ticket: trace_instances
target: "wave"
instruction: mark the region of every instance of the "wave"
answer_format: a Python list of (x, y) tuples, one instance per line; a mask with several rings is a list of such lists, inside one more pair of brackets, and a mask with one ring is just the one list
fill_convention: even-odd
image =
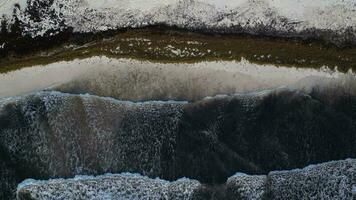
[(332, 199), (340, 198), (343, 199), (352, 199), (356, 194), (353, 190), (355, 181), (355, 159), (348, 159), (346, 160), (335, 161), (312, 166), (297, 170), (279, 172), (279, 171), (272, 172), (267, 175), (262, 175), (256, 176), (239, 173), (229, 178), (225, 184), (218, 186), (210, 186), (201, 184), (197, 181), (184, 178), (173, 182), (170, 182), (159, 179), (150, 179), (147, 177), (136, 174), (125, 173), (121, 174), (108, 174), (96, 177), (90, 176), (77, 176), (73, 179), (57, 179), (45, 181), (26, 180), (19, 185), (17, 191), (17, 196), (21, 199), (30, 199), (35, 197), (42, 199), (58, 199), (59, 197), (69, 199), (77, 198), (88, 199), (147, 199), (145, 198), (188, 200), (205, 199), (305, 199), (313, 198)]
[(309, 93), (287, 89), (279, 89), (260, 93), (220, 96), (191, 103), (185, 102), (157, 102), (135, 103), (88, 95), (75, 95), (56, 92), (43, 92), (17, 97), (2, 99), (0, 105), (0, 148), (1, 162), (10, 167), (21, 181), (27, 178), (43, 179), (58, 177), (69, 177), (81, 174), (96, 174), (126, 172), (134, 172), (153, 177), (158, 177), (169, 180), (185, 177), (196, 179), (204, 183), (221, 183), (237, 171), (252, 174), (265, 174), (272, 170), (291, 169), (305, 166), (309, 164), (355, 157), (356, 105), (356, 97), (335, 92), (329, 99), (330, 92), (324, 95), (323, 91), (315, 90)]
[(337, 1), (333, 0), (327, 1), (296, 1), (242, 0), (238, 1), (194, 0), (165, 1), (161, 0), (151, 1), (138, 0), (134, 1), (111, 0), (100, 3), (92, 0), (47, 0), (40, 3), (36, 0), (31, 0), (24, 9), (18, 9), (15, 16), (22, 22), (23, 35), (39, 36), (56, 34), (67, 29), (71, 29), (75, 32), (96, 32), (127, 28), (135, 28), (156, 25), (164, 25), (193, 30), (223, 33), (246, 33), (256, 35), (262, 35), (284, 37), (298, 37), (304, 39), (321, 39), (338, 45), (347, 44), (355, 44), (356, 39), (355, 30), (356, 25), (355, 10), (356, 4), (352, 1)]
[[(107, 174), (100, 176), (92, 177), (94, 176), (77, 176), (72, 179), (55, 179), (48, 181), (37, 181), (28, 179), (19, 185), (17, 197), (26, 199), (32, 196), (36, 196), (37, 199), (59, 199), (55, 194), (60, 194), (61, 198), (66, 199), (73, 199), (77, 198), (84, 199), (128, 199), (132, 200), (147, 199), (174, 199), (179, 200), (188, 199), (192, 199), (195, 190), (199, 188), (202, 185), (197, 181), (183, 178), (173, 182), (171, 182), (159, 179), (153, 179), (137, 174), (124, 173), (120, 174)], [(67, 189), (73, 187), (79, 187), (84, 189), (79, 194), (75, 192), (71, 192)], [(38, 191), (32, 190), (32, 186), (37, 186), (39, 190)], [(48, 189), (47, 185), (53, 185)], [(45, 192), (42, 194), (40, 190)]]

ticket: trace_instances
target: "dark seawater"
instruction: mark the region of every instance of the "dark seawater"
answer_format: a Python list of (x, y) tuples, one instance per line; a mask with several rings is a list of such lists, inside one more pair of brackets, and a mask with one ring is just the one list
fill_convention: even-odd
[[(0, 2), (0, 12), (0, 19), (0, 199), (32, 200), (32, 195), (56, 196), (62, 192), (69, 196), (79, 192), (81, 196), (106, 195), (97, 189), (112, 185), (131, 195), (148, 194), (180, 199), (193, 195), (192, 199), (229, 200), (255, 196), (271, 199), (341, 198), (348, 199), (356, 197), (356, 160), (347, 158), (356, 158), (356, 48), (355, 4), (352, 0), (336, 2), (312, 3), (305, 1), (292, 2), (279, 5), (276, 1), (254, 0), (232, 2), (226, 1), (153, 1), (139, 3), (132, 1), (126, 5), (123, 1), (106, 1), (101, 5), (94, 1), (72, 0), (26, 0), (27, 6), (13, 5), (12, 12), (8, 8), (10, 1)], [(34, 184), (20, 191), (29, 179), (43, 180), (56, 179), (51, 181), (41, 181), (41, 186)], [(77, 176), (88, 175), (87, 179), (57, 179)], [(111, 181), (115, 176), (120, 183)], [(105, 173), (124, 173), (114, 175)]]
[(94, 174), (130, 172), (171, 180), (183, 177), (193, 178), (205, 183), (213, 184), (225, 182), (227, 178), (238, 172), (253, 174), (265, 174), (272, 170), (292, 169), (326, 161), (343, 159), (356, 156), (356, 96), (341, 93), (339, 89), (333, 93), (317, 90), (308, 93), (287, 89), (278, 89), (264, 92), (209, 98), (192, 103), (182, 102), (154, 102), (136, 103), (88, 95), (74, 95), (56, 92), (42, 92), (15, 98), (2, 99), (0, 109), (0, 143), (1, 167), (10, 171), (1, 174), (3, 187), (1, 196), (7, 196), (18, 182), (27, 178), (44, 179), (59, 177), (70, 177), (80, 174)]
[[(220, 199), (226, 199), (227, 179), (238, 172), (254, 175), (265, 175), (276, 170), (287, 170), (304, 167), (308, 165), (356, 157), (356, 100), (355, 75), (351, 70), (346, 73), (326, 68), (317, 69), (257, 64), (244, 59), (240, 61), (223, 61), (188, 63), (159, 63), (126, 59), (118, 59), (97, 56), (86, 59), (58, 62), (47, 65), (31, 67), (9, 72), (0, 76), (0, 171), (1, 189), (0, 198), (14, 198), (17, 185), (27, 178), (43, 180), (54, 178), (69, 178), (78, 175), (99, 175), (107, 173), (137, 173), (153, 178), (159, 178), (172, 181), (185, 177), (199, 181), (205, 186), (196, 194), (201, 197), (218, 195)], [(275, 194), (279, 192), (277, 188), (272, 188)]]

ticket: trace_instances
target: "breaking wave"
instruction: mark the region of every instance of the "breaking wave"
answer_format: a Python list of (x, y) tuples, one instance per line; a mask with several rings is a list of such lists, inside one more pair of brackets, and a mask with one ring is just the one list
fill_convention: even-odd
[(148, 198), (163, 199), (186, 200), (219, 199), (231, 200), (236, 198), (241, 199), (306, 199), (310, 198), (333, 199), (352, 199), (356, 194), (354, 190), (355, 186), (355, 159), (342, 160), (329, 162), (306, 167), (302, 169), (287, 171), (275, 171), (265, 175), (250, 175), (238, 173), (228, 179), (226, 183), (219, 186), (211, 186), (202, 184), (195, 180), (183, 178), (173, 182), (170, 182), (159, 179), (150, 179), (147, 177), (136, 174), (122, 173), (124, 174), (106, 174), (102, 176), (77, 176), (72, 179), (56, 179), (45, 181), (37, 181), (28, 179), (19, 185), (17, 191), (17, 197), (21, 199), (30, 199), (35, 197), (42, 199), (55, 199), (62, 198), (71, 199), (75, 198), (90, 199), (144, 199)]
[[(355, 10), (356, 4), (352, 0), (342, 1), (331, 0), (327, 1), (296, 1), (242, 0), (238, 1), (230, 0), (221, 1), (211, 0), (184, 0), (164, 1), (160, 0), (150, 1), (139, 0), (133, 1), (112, 0), (103, 2), (92, 0), (49, 0), (38, 2), (38, 0), (30, 0), (24, 9), (19, 8), (15, 15), (21, 22), (24, 35), (29, 34), (33, 37), (47, 35), (57, 34), (65, 30), (71, 29), (75, 32), (96, 32), (126, 28), (134, 28), (155, 25), (165, 25), (194, 30), (224, 33), (246, 33), (256, 35), (263, 35), (285, 37), (298, 37), (304, 39), (320, 39), (337, 44), (355, 44), (356, 39), (355, 30), (356, 25)], [(9, 13), (9, 5), (7, 4), (2, 6), (4, 14)]]
[[(194, 178), (205, 183), (220, 183), (238, 171), (253, 174), (263, 174), (273, 170), (290, 169), (306, 166), (308, 164), (355, 157), (356, 148), (356, 100), (354, 96), (336, 92), (332, 94), (317, 90), (308, 93), (287, 89), (279, 89), (264, 92), (207, 98), (193, 103), (172, 101), (164, 102), (157, 101), (136, 103), (88, 95), (75, 95), (56, 92), (43, 92), (17, 97), (2, 99), (0, 109), (0, 154), (4, 165), (17, 166), (13, 169), (19, 180), (30, 178), (43, 179), (57, 177), (69, 177), (79, 174), (102, 174), (108, 172), (134, 172), (149, 176), (173, 180), (182, 177)], [(4, 178), (13, 184), (13, 177)]]

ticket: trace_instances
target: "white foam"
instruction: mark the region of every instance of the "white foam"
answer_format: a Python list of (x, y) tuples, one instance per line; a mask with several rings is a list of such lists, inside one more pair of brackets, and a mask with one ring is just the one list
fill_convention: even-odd
[[(270, 25), (275, 29), (281, 32), (288, 32), (292, 30), (297, 32), (309, 30), (311, 28), (330, 30), (339, 33), (343, 33), (347, 28), (352, 28), (356, 29), (356, 3), (352, 0), (319, 0), (315, 1), (303, 0), (100, 0), (55, 0), (53, 6), (48, 8), (61, 18), (59, 21), (63, 20), (66, 25), (73, 28), (75, 32), (95, 32), (113, 29), (132, 27), (133, 28), (161, 24), (171, 25), (183, 28), (211, 28), (224, 30), (238, 25), (247, 30), (258, 28), (261, 24)], [(29, 27), (24, 31), (33, 37), (45, 34), (47, 30), (52, 30), (60, 28), (58, 23), (48, 15), (44, 15), (41, 22), (32, 21), (28, 16), (22, 16), (18, 17)], [(8, 13), (12, 10), (13, 2), (10, 0), (6, 0), (0, 8), (0, 12)], [(287, 20), (287, 23), (279, 20), (283, 18)], [(17, 0), (23, 4), (25, 0)]]
[(177, 0), (99, 0), (101, 1), (95, 0), (85, 0), (89, 8), (101, 10), (99, 9), (123, 9), (121, 8), (128, 9), (144, 11), (147, 11), (152, 9), (155, 8), (168, 5), (179, 1)]
[[(184, 178), (178, 179), (177, 181), (171, 182), (157, 178), (156, 179), (152, 179), (146, 176), (142, 176), (138, 174), (124, 173), (119, 174), (108, 174), (97, 176), (76, 176), (75, 178), (67, 179), (52, 179), (45, 181), (37, 181), (30, 179), (28, 179), (18, 185), (17, 192), (24, 190), (30, 195), (36, 196), (37, 198), (56, 199), (60, 198), (63, 199), (81, 198), (85, 197), (87, 199), (134, 199), (160, 199), (162, 198), (167, 199), (170, 194), (172, 194), (180, 199), (190, 199), (193, 194), (194, 190), (200, 187), (200, 183), (197, 181)], [(94, 186), (85, 182), (87, 180), (98, 182)], [(78, 197), (77, 191), (81, 193)], [(80, 185), (80, 187), (76, 187), (75, 185)]]
[(26, 8), (27, 4), (27, 0), (1, 0), (0, 3), (0, 18), (4, 15), (8, 17), (12, 15), (14, 9), (14, 5), (17, 4), (19, 4), (22, 10)]

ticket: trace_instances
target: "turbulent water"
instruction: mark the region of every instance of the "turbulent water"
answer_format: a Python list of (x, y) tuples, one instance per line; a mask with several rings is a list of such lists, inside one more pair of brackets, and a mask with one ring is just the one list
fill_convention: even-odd
[[(191, 63), (154, 63), (147, 61), (101, 57), (87, 58), (22, 69), (1, 75), (0, 124), (0, 163), (1, 197), (14, 199), (17, 184), (26, 179), (68, 178), (77, 175), (95, 175), (126, 172), (137, 173), (145, 176), (173, 181), (186, 176), (189, 184), (199, 181), (199, 186), (188, 189), (194, 195), (183, 197), (187, 199), (206, 199), (217, 195), (224, 199), (239, 195), (253, 195), (257, 198), (267, 195), (274, 195), (270, 199), (291, 197), (297, 199), (311, 196), (302, 189), (302, 194), (297, 190), (282, 189), (286, 183), (300, 187), (306, 179), (298, 176), (291, 181), (279, 175), (273, 185), (269, 185), (272, 170), (288, 170), (318, 163), (356, 157), (356, 102), (355, 75), (351, 72), (343, 73), (336, 70), (284, 67), (254, 64), (246, 60)], [(170, 183), (146, 178), (132, 180), (123, 176), (121, 181), (129, 185), (120, 188), (121, 194), (170, 196)], [(110, 191), (106, 189), (116, 182), (109, 178), (94, 185), (89, 181), (85, 195), (99, 187), (106, 191), (98, 196), (103, 199)], [(46, 182), (41, 189), (24, 193), (23, 199), (27, 199), (29, 194), (49, 193)], [(235, 180), (232, 176), (237, 172), (261, 175)], [(61, 191), (74, 186), (78, 183), (59, 180)], [(134, 193), (130, 193), (130, 186), (137, 181), (144, 185)], [(349, 186), (354, 185), (354, 180), (343, 180), (347, 186), (345, 195), (351, 195)], [(255, 188), (245, 188), (250, 181)], [(342, 194), (334, 192), (328, 196), (334, 197)], [(345, 169), (338, 167), (343, 174)], [(179, 191), (186, 189), (177, 186)]]
[[(43, 182), (31, 180), (28, 180), (19, 185), (18, 190), (19, 192), (18, 199), (37, 198), (47, 198), (56, 199), (60, 198), (65, 199), (94, 199), (103, 200), (112, 199), (129, 200), (152, 199), (165, 199), (178, 200), (193, 199), (195, 191), (201, 187), (201, 185), (198, 181), (186, 179), (180, 179), (174, 182), (170, 182), (159, 179), (153, 179), (135, 174), (123, 173), (125, 174), (107, 174), (103, 176), (92, 177), (90, 176), (78, 176), (73, 179), (61, 180), (50, 180), (51, 184), (50, 189), (45, 186), (49, 183), (43, 181)], [(36, 191), (31, 192), (23, 191), (23, 188), (25, 188), (32, 184), (38, 186)], [(81, 191), (75, 192), (69, 192), (77, 187), (81, 187)]]
[(0, 30), (0, 199), (37, 200), (66, 199), (159, 199), (215, 200), (308, 199), (356, 199), (355, 161), (356, 151), (356, 50), (353, 46), (356, 41), (356, 4), (351, 0), (340, 1), (274, 0), (175, 0), (171, 1), (117, 0), (27, 0), (7, 1), (0, 2), (1, 25)]
[[(22, 200), (26, 200), (31, 198), (48, 199), (56, 199), (60, 198), (73, 199), (98, 199), (102, 200), (107, 199), (143, 199), (150, 198), (159, 199), (182, 200), (223, 199), (231, 200), (236, 199), (304, 199), (308, 198), (327, 199), (352, 199), (356, 194), (352, 190), (356, 172), (354, 159), (330, 162), (291, 171), (275, 171), (265, 175), (255, 176), (239, 173), (229, 178), (227, 182), (219, 188), (215, 188), (200, 184), (197, 180), (181, 179), (173, 182), (169, 182), (158, 179), (150, 179), (146, 177), (135, 174), (109, 174), (97, 177), (87, 176), (76, 177), (73, 179), (60, 179), (45, 181), (26, 180), (17, 187), (17, 197)], [(308, 194), (308, 188), (316, 191), (312, 195)], [(140, 191), (135, 187), (139, 185)]]
[[(27, 178), (42, 179), (70, 177), (77, 175), (95, 175), (126, 172), (138, 173), (153, 178), (157, 177), (168, 180), (176, 180), (183, 177), (199, 180), (202, 184), (223, 184), (231, 176), (238, 172), (253, 174), (266, 174), (273, 170), (284, 170), (303, 167), (309, 164), (356, 157), (356, 102), (355, 75), (351, 72), (345, 73), (324, 69), (307, 69), (254, 64), (248, 61), (185, 63), (168, 64), (102, 57), (93, 57), (87, 59), (62, 62), (22, 69), (1, 75), (0, 125), (1, 197), (14, 197), (16, 185)], [(200, 187), (196, 194), (202, 195), (223, 194), (220, 187)], [(255, 187), (253, 196), (261, 194)], [(237, 184), (246, 184), (250, 179)], [(8, 84), (12, 86), (10, 90), (6, 90)], [(107, 186), (99, 184), (98, 188)]]
[[(88, 95), (74, 95), (56, 92), (43, 92), (20, 97), (2, 99), (0, 112), (1, 152), (3, 162), (7, 165), (13, 166), (18, 180), (30, 177), (40, 179), (54, 177), (66, 177), (78, 174), (99, 174), (109, 172), (136, 172), (153, 177), (160, 177), (170, 180), (185, 176), (209, 183), (220, 183), (237, 171), (249, 173), (266, 173), (272, 170), (290, 169), (324, 161), (355, 157), (355, 128), (356, 99), (351, 96), (332, 96), (314, 91), (309, 94), (296, 91), (282, 89), (277, 91), (211, 98), (192, 103), (182, 102), (156, 102), (134, 103)], [(10, 182), (15, 178), (5, 176), (5, 180)]]
[[(161, 24), (188, 29), (213, 31), (225, 33), (247, 33), (251, 34), (290, 37), (312, 38), (323, 39), (336, 44), (355, 43), (355, 10), (356, 4), (352, 0), (342, 1), (329, 0), (324, 2), (320, 0), (311, 2), (305, 0), (301, 1), (243, 0), (236, 1), (230, 0), (219, 1), (215, 0), (181, 0), (167, 1), (163, 0), (147, 1), (142, 0), (132, 1), (113, 0), (100, 2), (92, 0), (48, 0), (40, 2), (36, 0), (29, 0), (24, 9), (18, 8), (15, 14), (22, 24), (23, 34), (33, 36), (31, 37), (56, 34), (68, 28), (76, 32), (94, 32), (124, 28), (134, 28)], [(5, 13), (11, 13), (11, 6), (6, 2), (0, 8)]]

